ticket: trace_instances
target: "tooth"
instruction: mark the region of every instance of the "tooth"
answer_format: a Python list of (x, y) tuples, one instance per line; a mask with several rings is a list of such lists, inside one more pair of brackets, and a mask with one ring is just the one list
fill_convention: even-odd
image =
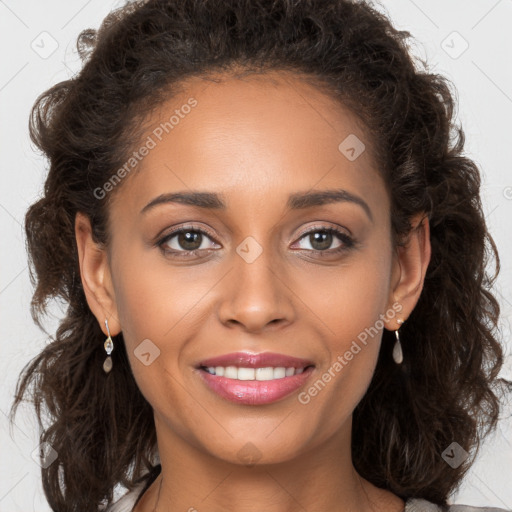
[(227, 368), (226, 366), (224, 373), (224, 377), (230, 378), (233, 379), (237, 379), (238, 377), (238, 368), (234, 366), (228, 366)]
[(243, 368), (243, 367), (238, 369), (238, 380), (254, 380), (255, 374), (255, 369), (253, 368)]
[(274, 369), (274, 379), (284, 378), (286, 374), (286, 368), (284, 367), (277, 367), (275, 368)]
[(265, 368), (257, 368), (255, 374), (256, 380), (261, 381), (272, 380), (274, 377), (274, 369), (271, 367), (267, 367)]
[(283, 367), (250, 368), (231, 366), (226, 367), (220, 366), (215, 367), (207, 367), (206, 369), (211, 375), (222, 376), (232, 379), (241, 380), (252, 380), (265, 381), (287, 377), (300, 374), (305, 370), (305, 368)]

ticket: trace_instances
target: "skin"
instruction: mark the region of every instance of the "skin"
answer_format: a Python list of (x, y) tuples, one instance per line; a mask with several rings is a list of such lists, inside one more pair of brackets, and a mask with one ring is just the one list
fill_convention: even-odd
[[(235, 404), (216, 395), (201, 381), (195, 368), (199, 360), (237, 351), (276, 352), (312, 360), (316, 367), (306, 389), (330, 368), (338, 356), (344, 354), (358, 335), (398, 303), (402, 311), (384, 320), (385, 329), (398, 330), (398, 319), (407, 320), (420, 295), (430, 255), (428, 219), (420, 215), (412, 219), (413, 230), (405, 248), (392, 248), (389, 197), (371, 154), (371, 143), (357, 117), (316, 88), (283, 71), (237, 79), (225, 76), (221, 82), (206, 82), (198, 78), (187, 80), (185, 90), (153, 112), (148, 126), (155, 127), (193, 96), (199, 104), (151, 151), (115, 191), (109, 213), (112, 242), (106, 250), (93, 243), (88, 218), (78, 213), (75, 226), (82, 280), (88, 303), (106, 335), (104, 322), (107, 317), (112, 336), (122, 331), (132, 369), (139, 388), (153, 408), (162, 472), (137, 505), (136, 512), (159, 511), (270, 511), (402, 511), (404, 501), (362, 479), (353, 468), (350, 449), (352, 412), (365, 393), (375, 368), (383, 329), (307, 404), (300, 403), (295, 393), (275, 403), (257, 406)], [(154, 244), (158, 234), (189, 224), (212, 232), (197, 242), (199, 254), (173, 259)], [(291, 193), (342, 188), (363, 199), (371, 210), (372, 220), (359, 204), (344, 201), (297, 210), (284, 208)], [(160, 204), (141, 215), (142, 208), (160, 194), (194, 190), (221, 193), (227, 208), (215, 211), (177, 203)], [(335, 255), (331, 252), (345, 243), (334, 235), (323, 245), (303, 233), (314, 227), (319, 231), (334, 226), (355, 239), (357, 244)], [(337, 147), (351, 133), (366, 144), (366, 150), (352, 162)], [(134, 354), (135, 348), (147, 338), (159, 348), (161, 354), (147, 367)], [(250, 235), (262, 248), (261, 255), (249, 264), (235, 250)], [(238, 452), (249, 442), (259, 460), (248, 467)], [(166, 243), (169, 250), (186, 251), (177, 235)]]

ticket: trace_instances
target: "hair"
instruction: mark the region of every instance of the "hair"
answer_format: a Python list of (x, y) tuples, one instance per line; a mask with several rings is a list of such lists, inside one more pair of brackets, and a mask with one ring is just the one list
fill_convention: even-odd
[[(341, 0), (152, 0), (128, 4), (108, 15), (98, 30), (84, 30), (76, 43), (84, 65), (79, 73), (44, 92), (33, 105), (29, 126), (31, 139), (48, 158), (49, 168), (42, 197), (27, 210), (25, 221), (31, 280), (35, 288), (31, 304), (32, 319), (40, 326), (51, 298), (65, 302), (67, 310), (48, 346), (22, 369), (10, 417), (24, 399), (33, 403), (38, 418), (41, 442), (49, 443), (58, 454), (56, 462), (42, 469), (43, 488), (52, 510), (92, 512), (112, 503), (116, 485), (132, 488), (156, 467), (157, 448), (152, 408), (140, 392), (131, 371), (121, 332), (115, 339), (114, 371), (106, 375), (102, 369), (104, 336), (86, 301), (80, 277), (74, 222), (77, 212), (85, 213), (91, 222), (95, 242), (106, 248), (109, 243), (108, 206), (122, 183), (103, 200), (94, 195), (126, 160), (142, 132), (142, 120), (163, 101), (171, 98), (187, 78), (287, 71), (317, 85), (354, 112), (368, 131), (391, 202), (391, 225), (394, 246), (403, 245), (412, 228), (410, 218), (419, 213), (428, 216), (432, 252), (418, 304), (400, 330), (405, 361), (399, 366), (392, 361), (393, 332), (384, 330), (376, 369), (369, 388), (353, 414), (352, 454), (354, 466), (363, 478), (404, 498), (422, 498), (444, 506), (475, 458), (470, 457), (454, 469), (440, 455), (454, 441), (475, 455), (482, 438), (494, 429), (500, 413), (499, 372), (504, 358), (498, 337), (499, 305), (491, 289), (500, 267), (497, 249), (487, 229), (479, 194), (481, 180), (477, 165), (464, 155), (464, 133), (454, 120), (454, 96), (451, 84), (409, 53), (410, 33), (396, 30), (386, 16), (364, 2)], [(493, 275), (485, 270), (491, 259), (496, 264)]]

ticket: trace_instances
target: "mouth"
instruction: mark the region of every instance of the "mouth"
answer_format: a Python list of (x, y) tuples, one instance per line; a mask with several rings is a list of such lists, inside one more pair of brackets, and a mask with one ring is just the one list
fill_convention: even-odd
[(260, 405), (272, 403), (285, 398), (304, 385), (314, 371), (315, 365), (310, 361), (280, 354), (268, 353), (253, 354), (244, 352), (239, 352), (209, 359), (201, 362), (196, 367), (201, 378), (208, 388), (220, 397), (232, 402), (247, 405)]

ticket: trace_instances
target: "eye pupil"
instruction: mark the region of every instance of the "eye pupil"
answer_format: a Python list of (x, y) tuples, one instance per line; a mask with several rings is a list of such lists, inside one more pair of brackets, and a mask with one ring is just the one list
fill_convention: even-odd
[[(198, 232), (190, 231), (186, 231), (188, 232), (183, 232), (178, 235), (178, 242), (181, 247), (186, 250), (194, 250), (198, 249), (201, 245), (201, 241), (202, 234)], [(198, 246), (194, 246), (195, 243)], [(200, 242), (197, 244), (198, 240)], [(192, 244), (192, 246), (189, 245)]]
[[(323, 250), (327, 249), (331, 246), (332, 242), (332, 233), (325, 231), (318, 231), (310, 235), (310, 240), (312, 247), (316, 250)], [(320, 242), (320, 246), (315, 245), (318, 242)]]

